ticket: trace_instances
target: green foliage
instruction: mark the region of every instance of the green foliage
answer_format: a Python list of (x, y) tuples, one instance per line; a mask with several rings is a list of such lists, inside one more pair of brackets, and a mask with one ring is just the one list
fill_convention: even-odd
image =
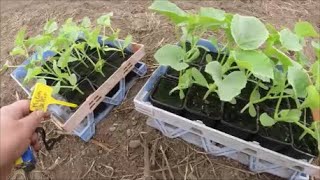
[(173, 3), (170, 2), (166, 0), (157, 0), (153, 2), (153, 4), (148, 8), (159, 13), (169, 18), (175, 23), (180, 23), (186, 20), (187, 20), (187, 13), (182, 10), (177, 6)]
[(297, 35), (301, 37), (319, 37), (319, 35), (314, 28), (309, 22), (301, 21), (302, 22), (297, 22), (295, 25), (294, 30)]
[(301, 51), (302, 49), (302, 45), (300, 43), (299, 38), (296, 34), (292, 33), (288, 28), (281, 30), (279, 34), (280, 36), (280, 42), (282, 43), (283, 47), (289, 50), (294, 51)]
[[(20, 55), (28, 57), (28, 52), (32, 51), (37, 53), (30, 61), (30, 63), (24, 66), (27, 70), (27, 74), (24, 80), (25, 83), (32, 81), (45, 83), (49, 80), (54, 84), (54, 92), (59, 94), (59, 90), (64, 88), (69, 89), (76, 90), (83, 93), (78, 87), (78, 78), (71, 70), (70, 64), (73, 62), (82, 64), (89, 68), (89, 65), (94, 66), (94, 70), (101, 73), (104, 77), (102, 70), (106, 60), (101, 59), (100, 52), (104, 53), (107, 51), (120, 51), (124, 54), (124, 49), (130, 45), (133, 37), (129, 34), (118, 48), (101, 45), (98, 41), (98, 37), (101, 36), (103, 40), (107, 39), (113, 41), (115, 45), (119, 42), (118, 37), (120, 31), (118, 28), (115, 32), (111, 24), (111, 19), (112, 13), (103, 15), (97, 19), (97, 25), (93, 28), (89, 17), (84, 17), (80, 23), (75, 22), (72, 18), (69, 18), (59, 27), (57, 22), (53, 20), (48, 20), (44, 26), (42, 33), (29, 38), (25, 40), (26, 28), (21, 28), (16, 36), (15, 42), (15, 46), (10, 53), (11, 56), (15, 56)], [(89, 48), (97, 50), (99, 56), (98, 61), (94, 61), (90, 58), (88, 53)], [(43, 53), (48, 51), (52, 51), (56, 55), (45, 59), (43, 59)], [(6, 64), (0, 69), (3, 71), (10, 67), (17, 67)]]
[(239, 47), (244, 50), (251, 50), (258, 49), (267, 39), (269, 34), (266, 28), (262, 22), (258, 19), (254, 17), (247, 16), (243, 16), (236, 14), (235, 16), (234, 14), (231, 24), (231, 30), (232, 36)]
[(176, 70), (179, 71), (186, 69), (186, 68), (190, 66), (187, 63), (183, 62), (183, 58), (185, 53), (182, 48), (176, 45), (172, 45), (168, 44), (162, 47), (155, 53), (154, 57), (158, 63), (162, 65), (166, 65), (170, 66)]
[(290, 66), (288, 70), (288, 81), (291, 86), (292, 86), (295, 93), (297, 97), (305, 97), (306, 95), (306, 89), (308, 86), (309, 81), (308, 76), (308, 74), (302, 69), (300, 69), (294, 66)]

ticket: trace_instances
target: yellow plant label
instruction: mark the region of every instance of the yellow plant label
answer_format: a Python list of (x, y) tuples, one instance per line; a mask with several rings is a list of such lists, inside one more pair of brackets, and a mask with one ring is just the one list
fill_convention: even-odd
[(74, 108), (78, 106), (75, 104), (62, 101), (54, 99), (52, 96), (52, 91), (53, 91), (52, 87), (46, 85), (41, 83), (37, 83), (35, 86), (30, 105), (30, 109), (31, 111), (35, 111), (40, 110), (46, 112), (49, 105), (52, 104), (57, 104)]

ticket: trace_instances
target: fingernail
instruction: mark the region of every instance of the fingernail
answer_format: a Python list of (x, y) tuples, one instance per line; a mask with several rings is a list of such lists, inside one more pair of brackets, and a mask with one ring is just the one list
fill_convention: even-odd
[(44, 112), (42, 111), (37, 111), (35, 112), (37, 116), (41, 117), (44, 116)]

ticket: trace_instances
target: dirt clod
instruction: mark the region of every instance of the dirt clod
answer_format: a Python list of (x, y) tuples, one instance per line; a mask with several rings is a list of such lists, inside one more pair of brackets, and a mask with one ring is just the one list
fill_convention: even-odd
[(133, 149), (134, 149), (140, 146), (141, 142), (140, 140), (131, 140), (129, 143), (129, 147)]
[(130, 137), (132, 134), (132, 130), (131, 129), (127, 129), (127, 131), (126, 132), (128, 137)]

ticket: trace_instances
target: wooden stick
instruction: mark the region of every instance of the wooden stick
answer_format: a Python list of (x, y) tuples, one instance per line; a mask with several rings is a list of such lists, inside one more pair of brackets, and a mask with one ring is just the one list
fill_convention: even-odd
[(160, 149), (162, 153), (163, 157), (165, 160), (169, 173), (171, 177), (171, 179), (175, 179), (174, 178), (172, 171), (170, 167), (169, 162), (162, 147), (160, 144)]

